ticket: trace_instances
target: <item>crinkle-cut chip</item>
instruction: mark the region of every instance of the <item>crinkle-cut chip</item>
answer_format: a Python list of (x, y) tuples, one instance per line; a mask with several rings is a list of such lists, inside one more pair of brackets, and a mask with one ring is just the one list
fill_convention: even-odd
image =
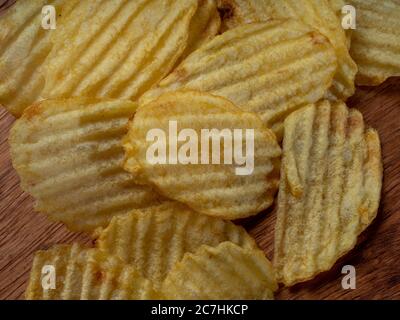
[(183, 256), (187, 252), (194, 252), (202, 245), (217, 246), (220, 242), (230, 241), (244, 248), (256, 248), (255, 240), (241, 227), (236, 225), (229, 221), (200, 214), (177, 202), (167, 202), (159, 207), (142, 210), (136, 210), (127, 215), (113, 218), (110, 224), (103, 230), (99, 232), (99, 236), (96, 242), (96, 247), (107, 253), (116, 255), (123, 261), (133, 265), (145, 277), (153, 281), (155, 286), (160, 286), (170, 270)]
[(357, 85), (378, 85), (385, 81), (388, 77), (400, 76), (400, 2), (392, 0), (383, 0), (379, 1), (371, 0), (350, 0), (350, 4), (356, 8), (357, 16), (357, 26), (353, 33), (352, 42), (350, 53), (358, 65), (359, 71), (356, 78)]
[(221, 25), (221, 31), (224, 32), (228, 30), (236, 27), (242, 24), (258, 22), (263, 22), (267, 21), (271, 19), (270, 14), (270, 6), (267, 1), (261, 0), (217, 0), (217, 6), (222, 18)]
[[(25, 295), (26, 299), (31, 300), (131, 300), (162, 299), (161, 294), (156, 291), (150, 281), (142, 277), (138, 271), (133, 267), (124, 263), (117, 258), (103, 253), (101, 250), (85, 248), (73, 243), (73, 245), (57, 245), (46, 251), (38, 251), (35, 255), (28, 285)], [(53, 279), (55, 287), (51, 287)], [(54, 279), (51, 273), (54, 272)]]
[(130, 212), (133, 209), (159, 204), (161, 197), (148, 187), (137, 185), (133, 175), (123, 170), (122, 166), (124, 155), (121, 140), (127, 131), (127, 123), (136, 110), (136, 104), (129, 101), (107, 100), (101, 101), (89, 98), (73, 98), (66, 100), (47, 100), (26, 109), (21, 118), (17, 120), (11, 131), (10, 142), (13, 165), (20, 177), (22, 188), (34, 196), (37, 210), (46, 214), (53, 220), (63, 222), (74, 231), (91, 231), (100, 226), (105, 226), (113, 216)]
[(19, 117), (22, 113), (24, 109), (39, 99), (44, 86), (44, 78), (42, 74), (42, 66), (52, 47), (50, 39), (50, 35), (55, 31), (43, 29), (41, 21), (43, 20), (42, 9), (43, 5), (51, 5), (55, 7), (57, 14), (61, 16), (56, 20), (59, 21), (70, 10), (76, 1), (56, 0), (19, 0), (0, 15), (0, 104), (7, 108), (14, 116)]
[[(165, 94), (148, 104), (140, 107), (136, 113), (124, 142), (126, 154), (125, 169), (135, 174), (139, 180), (151, 185), (164, 196), (186, 204), (197, 212), (226, 219), (242, 218), (257, 214), (271, 205), (279, 182), (279, 166), (281, 150), (272, 131), (266, 128), (256, 114), (242, 111), (226, 99), (205, 93), (192, 91), (178, 91)], [(166, 155), (165, 163), (159, 162), (157, 158), (162, 154), (162, 147), (157, 151), (156, 146), (165, 147)], [(175, 121), (177, 128), (175, 145), (173, 130), (170, 134), (171, 120)], [(153, 134), (153, 128), (157, 131), (156, 136), (157, 142), (147, 138)], [(178, 156), (174, 159), (173, 153), (168, 153), (176, 148)], [(165, 137), (157, 136), (161, 130)], [(239, 163), (241, 153), (243, 162)], [(251, 129), (254, 135), (251, 139)]]
[(182, 60), (191, 53), (200, 47), (200, 46), (209, 41), (217, 35), (220, 29), (221, 24), (221, 20), (217, 8), (215, 0), (198, 0), (199, 2), (197, 10), (190, 24), (189, 33), (189, 37), (187, 46), (180, 60)]
[(274, 264), (278, 275), (278, 280), (288, 286), (311, 279), (319, 273), (330, 269), (338, 259), (354, 247), (358, 236), (375, 218), (379, 204), (382, 181), (382, 169), (380, 143), (378, 134), (374, 129), (364, 128), (363, 118), (360, 112), (354, 109), (348, 109), (343, 102), (333, 103), (324, 101), (316, 105), (311, 105), (297, 111), (285, 119), (285, 134), (283, 144), (283, 154), (275, 236)]
[(197, 0), (190, 0), (186, 1), (174, 0), (167, 1), (163, 0), (93, 0), (91, 1), (82, 1), (72, 11), (68, 20), (57, 28), (53, 36), (54, 45), (45, 65), (46, 83), (43, 94), (44, 98), (64, 98), (76, 96), (128, 99), (134, 100), (157, 83), (169, 73), (186, 48), (189, 35), (189, 26), (197, 7)]
[(355, 91), (354, 81), (357, 71), (357, 66), (351, 57), (348, 51), (346, 34), (342, 27), (341, 22), (328, 0), (282, 0), (278, 1), (274, 0), (228, 0), (224, 2), (226, 7), (229, 2), (232, 7), (232, 15), (227, 18), (231, 27), (246, 22), (254, 22), (265, 21), (271, 19), (276, 19), (293, 18), (298, 19), (314, 28), (329, 39), (335, 50), (338, 62), (338, 68), (332, 86), (328, 92), (327, 97), (334, 100), (339, 99), (345, 99), (353, 95)]
[(155, 88), (142, 96), (141, 103), (146, 103), (167, 91), (174, 91), (179, 88), (197, 90), (210, 93), (224, 97), (230, 100), (243, 110), (258, 113), (266, 125), (270, 128), (281, 138), (284, 118), (293, 111), (306, 104), (315, 102), (321, 99), (331, 85), (333, 77), (337, 67), (337, 61), (333, 47), (325, 37), (301, 22), (292, 19), (271, 21), (263, 23), (246, 24), (230, 30), (216, 37), (198, 49), (186, 59), (167, 77)]
[(216, 247), (202, 246), (194, 253), (186, 253), (181, 261), (174, 266), (163, 283), (162, 291), (167, 299), (202, 300), (237, 300), (241, 299), (250, 300), (273, 299), (273, 294), (278, 288), (273, 267), (260, 249), (254, 249), (242, 248), (231, 242), (224, 242)]

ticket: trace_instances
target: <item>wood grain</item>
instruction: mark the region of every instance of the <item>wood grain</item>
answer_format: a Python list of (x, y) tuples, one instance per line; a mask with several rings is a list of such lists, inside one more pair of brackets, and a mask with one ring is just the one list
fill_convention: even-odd
[[(308, 282), (289, 289), (281, 289), (277, 295), (277, 299), (400, 299), (400, 206), (400, 79), (391, 79), (379, 87), (371, 88), (358, 88), (356, 95), (349, 100), (349, 106), (358, 108), (363, 114), (368, 124), (378, 129), (382, 141), (384, 169), (384, 183), (380, 211), (376, 220), (362, 235), (358, 245), (354, 250), (344, 257), (329, 271)], [(20, 189), (18, 177), (11, 164), (7, 139), (10, 127), (15, 119), (4, 110), (0, 108), (0, 299), (22, 299), (31, 265), (33, 253), (37, 250), (47, 248), (57, 243), (70, 243), (76, 241), (89, 245), (92, 241), (86, 235), (70, 233), (63, 225), (49, 221), (46, 217), (33, 211), (33, 199)], [(256, 239), (267, 255), (271, 260), (273, 253), (273, 239), (275, 215), (273, 211), (241, 222)], [(357, 272), (357, 288), (353, 290), (343, 290), (341, 286), (341, 267), (346, 264), (354, 265)], [(16, 0), (0, 0), (0, 14), (15, 1)]]
[[(350, 99), (349, 106), (358, 108), (363, 114), (368, 124), (378, 129), (382, 141), (384, 168), (384, 184), (380, 211), (376, 220), (360, 238), (359, 244), (354, 250), (344, 257), (329, 271), (306, 283), (297, 285), (289, 289), (281, 289), (277, 295), (277, 299), (400, 299), (400, 146), (400, 79), (391, 79), (381, 86), (373, 88), (358, 88), (356, 95)], [(2, 108), (0, 114), (0, 285), (0, 299), (21, 299), (26, 286), (33, 254), (36, 250), (43, 249), (57, 243), (69, 243), (76, 241), (90, 245), (91, 241), (86, 235), (71, 233), (61, 224), (48, 221), (46, 217), (33, 211), (33, 200), (19, 188), (19, 180), (11, 164), (7, 139), (10, 127), (15, 119)], [(240, 222), (247, 228), (271, 260), (273, 253), (273, 239), (275, 215), (273, 211)], [(344, 290), (341, 286), (341, 267), (347, 264), (355, 265), (357, 275), (357, 288), (353, 290)]]

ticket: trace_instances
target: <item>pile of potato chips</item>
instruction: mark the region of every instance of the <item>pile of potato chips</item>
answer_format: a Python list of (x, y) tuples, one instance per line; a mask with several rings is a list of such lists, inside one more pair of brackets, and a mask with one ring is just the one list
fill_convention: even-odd
[[(44, 213), (53, 221), (64, 222), (72, 231), (89, 233), (95, 240), (94, 246), (60, 245), (35, 253), (26, 299), (272, 299), (280, 284), (290, 286), (310, 279), (332, 267), (338, 259), (354, 247), (361, 232), (374, 220), (379, 206), (383, 172), (379, 134), (365, 123), (360, 111), (346, 107), (345, 101), (354, 94), (356, 85), (378, 85), (389, 77), (400, 76), (400, 3), (395, 0), (352, 0), (347, 3), (334, 0), (89, 0), (19, 0), (0, 15), (0, 103), (18, 119), (9, 134), (13, 165), (20, 177), (22, 188), (35, 198), (37, 211)], [(189, 134), (201, 135), (205, 129), (219, 131), (251, 130), (253, 134), (253, 161), (249, 174), (237, 174), (235, 163), (229, 162), (226, 140), (219, 147), (224, 156), (224, 163), (209, 160), (210, 145), (184, 144)], [(274, 258), (271, 264), (246, 230), (230, 221), (259, 214), (274, 205), (277, 213)], [(170, 132), (171, 123), (179, 126), (183, 134), (166, 140), (167, 154), (174, 147), (186, 148), (180, 156), (186, 163), (148, 161), (149, 131)], [(235, 136), (240, 151), (233, 151), (235, 159), (248, 147), (247, 135)], [(195, 164), (187, 154), (193, 150), (208, 156)], [(343, 28), (353, 18), (355, 29)], [(56, 24), (46, 29), (45, 19)]]

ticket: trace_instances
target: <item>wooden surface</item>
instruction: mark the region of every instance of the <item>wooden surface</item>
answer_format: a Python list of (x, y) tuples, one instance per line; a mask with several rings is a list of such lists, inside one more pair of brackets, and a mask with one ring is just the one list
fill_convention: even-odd
[[(356, 95), (350, 99), (349, 106), (356, 107), (361, 110), (368, 124), (378, 129), (382, 141), (384, 168), (384, 184), (380, 211), (374, 223), (361, 237), (358, 246), (341, 260), (328, 272), (307, 283), (298, 285), (290, 289), (281, 289), (277, 295), (277, 299), (400, 299), (400, 124), (400, 79), (391, 79), (379, 87), (373, 88), (359, 88)], [(22, 299), (31, 265), (33, 253), (37, 250), (46, 248), (57, 243), (70, 243), (74, 241), (90, 244), (91, 240), (86, 235), (69, 233), (62, 225), (48, 221), (45, 216), (34, 212), (32, 208), (33, 200), (20, 189), (18, 178), (11, 165), (7, 139), (10, 128), (14, 120), (5, 110), (1, 108), (0, 113), (0, 292), (0, 299)], [(263, 248), (270, 260), (273, 252), (273, 236), (275, 217), (274, 211), (241, 222), (256, 238), (259, 245)], [(357, 278), (357, 288), (353, 290), (344, 290), (341, 286), (341, 267), (347, 264), (355, 265)]]

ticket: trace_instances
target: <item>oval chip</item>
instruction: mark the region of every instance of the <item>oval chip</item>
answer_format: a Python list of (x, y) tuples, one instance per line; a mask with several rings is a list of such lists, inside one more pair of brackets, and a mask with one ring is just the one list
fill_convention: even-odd
[[(221, 5), (225, 7), (231, 7), (232, 14), (228, 15), (223, 23), (226, 28), (232, 28), (244, 23), (265, 21), (271, 19), (276, 19), (293, 18), (298, 19), (314, 28), (329, 39), (335, 50), (338, 62), (338, 68), (332, 86), (326, 96), (331, 99), (340, 99), (344, 100), (353, 95), (355, 91), (355, 87), (354, 82), (357, 71), (357, 65), (352, 59), (348, 51), (348, 41), (337, 14), (329, 0), (282, 0), (278, 1), (274, 0), (222, 0)], [(335, 3), (335, 9), (337, 10), (338, 3)]]
[(186, 253), (181, 261), (176, 264), (168, 275), (163, 284), (163, 292), (166, 299), (187, 300), (251, 300), (255, 299), (260, 300), (266, 300), (273, 299), (273, 294), (278, 288), (273, 267), (260, 249), (244, 249), (230, 242), (224, 242), (216, 247), (202, 246), (194, 253)]
[(99, 233), (99, 237), (96, 241), (96, 247), (108, 254), (116, 255), (123, 261), (132, 265), (145, 277), (151, 280), (156, 287), (160, 286), (170, 270), (183, 256), (187, 252), (194, 252), (202, 245), (217, 246), (220, 242), (230, 241), (244, 248), (257, 248), (255, 242), (242, 227), (234, 225), (232, 222), (199, 214), (185, 206), (176, 202), (167, 202), (157, 207), (141, 210), (134, 210), (130, 214), (118, 217), (114, 217), (109, 225)]
[(159, 86), (148, 92), (142, 97), (141, 103), (147, 103), (164, 92), (173, 91), (179, 88), (203, 91), (224, 97), (230, 100), (243, 110), (258, 113), (268, 127), (281, 137), (284, 117), (305, 104), (315, 102), (322, 98), (332, 83), (333, 77), (337, 67), (337, 61), (334, 50), (329, 40), (308, 26), (298, 21), (290, 19), (243, 25), (226, 32), (210, 41), (194, 52), (186, 59), (168, 76), (160, 82)]
[(28, 285), (25, 295), (26, 299), (31, 300), (133, 300), (160, 299), (163, 297), (154, 290), (151, 282), (141, 276), (136, 269), (123, 263), (117, 258), (107, 255), (96, 249), (90, 249), (75, 245), (58, 245), (46, 251), (38, 251), (35, 255)]
[(46, 79), (46, 83), (43, 93), (43, 98), (65, 98), (76, 96), (129, 99), (134, 100), (157, 83), (169, 73), (183, 53), (187, 45), (189, 36), (189, 27), (197, 8), (198, 0), (173, 0), (169, 1), (159, 0), (92, 0), (79, 2), (62, 25), (57, 28), (53, 36), (54, 45), (44, 67)]
[(271, 205), (278, 185), (280, 148), (272, 131), (265, 127), (256, 114), (243, 112), (226, 99), (208, 94), (192, 91), (184, 91), (164, 94), (154, 101), (139, 108), (130, 126), (129, 132), (124, 141), (126, 156), (125, 168), (136, 175), (139, 181), (152, 185), (163, 195), (186, 204), (197, 212), (228, 219), (242, 218), (257, 214)]
[(137, 185), (134, 176), (123, 170), (122, 166), (124, 154), (120, 139), (126, 134), (128, 120), (136, 111), (136, 104), (128, 101), (109, 100), (101, 101), (88, 98), (75, 98), (66, 100), (48, 100), (32, 106), (25, 110), (23, 115), (14, 125), (10, 134), (10, 144), (13, 165), (20, 177), (22, 188), (34, 196), (37, 210), (46, 214), (53, 220), (64, 222), (73, 231), (91, 231), (100, 226), (105, 226), (113, 216), (130, 212), (133, 209), (160, 204), (161, 198), (151, 188)]
[(379, 1), (373, 0), (350, 0), (349, 2), (356, 8), (356, 19), (357, 23), (356, 28), (353, 33), (351, 49), (350, 53), (358, 65), (359, 69), (356, 79), (357, 85), (378, 85), (385, 81), (388, 77), (400, 76), (400, 1), (384, 0)]
[(283, 144), (283, 155), (278, 203), (277, 219), (275, 233), (275, 242), (274, 263), (277, 270), (278, 280), (288, 286), (310, 279), (319, 273), (330, 269), (337, 260), (356, 245), (358, 235), (371, 223), (377, 214), (382, 183), (382, 169), (380, 143), (378, 133), (373, 129), (365, 128), (363, 118), (360, 112), (354, 109), (349, 109), (341, 102), (331, 104), (325, 100), (317, 105), (311, 105), (297, 111), (285, 119), (285, 134)]

